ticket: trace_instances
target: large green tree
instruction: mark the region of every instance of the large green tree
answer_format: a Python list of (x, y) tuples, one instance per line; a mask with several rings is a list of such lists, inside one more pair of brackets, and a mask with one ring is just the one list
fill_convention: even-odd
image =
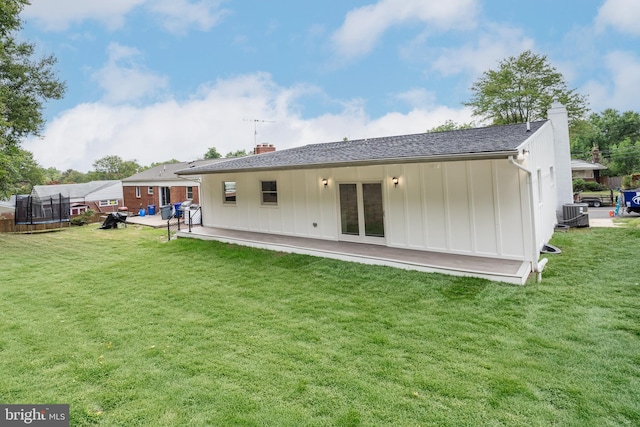
[(515, 57), (510, 57), (500, 62), (497, 69), (486, 71), (471, 87), (472, 99), (464, 104), (473, 108), (473, 116), (497, 124), (520, 123), (537, 120), (546, 119), (547, 111), (555, 100), (566, 106), (571, 121), (582, 118), (587, 110), (587, 102), (584, 96), (577, 93), (575, 89), (569, 89), (562, 74), (557, 71), (548, 61), (546, 56), (535, 54), (528, 50)]
[(43, 169), (37, 164), (33, 158), (32, 153), (15, 146), (9, 146), (0, 150), (0, 199), (6, 199), (13, 194), (19, 194), (30, 193), (34, 185), (42, 184), (45, 180)]
[(591, 161), (594, 147), (598, 147), (599, 155), (599, 162), (604, 164), (609, 168), (602, 173), (611, 176), (623, 175), (640, 172), (640, 113), (632, 111), (628, 111), (621, 113), (614, 109), (607, 109), (600, 113), (593, 113), (588, 118), (574, 122), (571, 131), (571, 147), (572, 157)]
[(214, 159), (221, 158), (222, 156), (217, 150), (215, 147), (210, 147), (203, 157), (206, 159)]
[(119, 180), (136, 174), (141, 168), (141, 167), (135, 160), (125, 161), (117, 155), (110, 155), (97, 160), (93, 163), (94, 171), (90, 172), (89, 174), (93, 180)]
[(34, 55), (35, 45), (19, 38), (17, 34), (22, 27), (20, 14), (24, 7), (30, 3), (26, 0), (0, 0), (0, 160), (3, 170), (0, 174), (0, 198), (4, 198), (13, 192), (41, 183), (36, 180), (44, 180), (44, 174), (34, 174), (32, 167), (35, 163), (32, 157), (19, 148), (24, 138), (33, 135), (39, 135), (45, 123), (42, 112), (44, 103), (51, 99), (59, 99), (64, 95), (65, 85), (57, 77), (53, 67), (57, 61), (53, 55), (38, 58)]

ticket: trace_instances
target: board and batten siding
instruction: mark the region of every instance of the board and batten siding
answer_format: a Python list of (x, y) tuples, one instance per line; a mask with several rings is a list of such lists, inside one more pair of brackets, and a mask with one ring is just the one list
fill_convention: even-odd
[[(350, 182), (382, 182), (385, 217), (385, 243), (391, 247), (516, 259), (523, 259), (527, 253), (525, 242), (527, 231), (523, 224), (523, 209), (528, 209), (528, 199), (522, 195), (527, 183), (518, 169), (505, 160), (478, 160), (457, 162), (423, 163), (298, 170), (227, 173), (202, 175), (201, 191), (204, 226), (333, 240), (340, 240), (340, 215), (338, 201), (338, 184)], [(278, 181), (278, 206), (270, 206), (261, 204), (260, 181)], [(236, 204), (223, 204), (223, 181), (236, 182)], [(398, 176), (399, 182), (397, 188), (390, 180)], [(322, 178), (329, 180), (326, 188), (322, 184)]]

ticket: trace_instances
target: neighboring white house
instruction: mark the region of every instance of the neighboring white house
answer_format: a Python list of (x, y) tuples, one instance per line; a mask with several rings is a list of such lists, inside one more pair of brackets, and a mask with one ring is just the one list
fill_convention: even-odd
[(551, 237), (565, 204), (573, 202), (567, 112), (563, 106), (555, 105), (549, 112), (549, 120), (530, 123), (309, 145), (178, 171), (182, 175), (201, 175), (200, 200), (204, 227), (315, 239), (364, 243), (394, 248), (519, 262), (522, 266), (517, 276), (501, 278), (465, 270), (461, 264), (460, 271), (441, 271), (523, 284), (531, 272), (540, 272), (546, 261), (540, 262), (540, 251)]
[(607, 167), (599, 163), (595, 163), (589, 162), (583, 160), (571, 159), (571, 166), (572, 176), (575, 180), (578, 178), (588, 180), (597, 180), (599, 171), (607, 169)]
[(33, 187), (32, 196), (38, 197), (41, 200), (51, 196), (61, 195), (70, 199), (70, 212), (71, 216), (80, 214), (89, 209), (99, 212), (113, 212), (123, 205), (123, 191), (121, 182), (117, 180), (107, 180), (103, 181), (93, 181), (86, 183), (71, 184), (39, 185)]

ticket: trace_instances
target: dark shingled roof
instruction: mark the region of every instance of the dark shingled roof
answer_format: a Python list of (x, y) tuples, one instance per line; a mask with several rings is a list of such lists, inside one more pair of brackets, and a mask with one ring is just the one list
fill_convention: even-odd
[(309, 145), (273, 152), (233, 159), (220, 163), (206, 165), (177, 171), (178, 174), (187, 175), (247, 171), (315, 168), (398, 163), (447, 160), (458, 160), (488, 158), (503, 158), (509, 155), (515, 155), (519, 146), (535, 133), (546, 121), (531, 122), (529, 133), (526, 124), (517, 124), (460, 130), (385, 137)]

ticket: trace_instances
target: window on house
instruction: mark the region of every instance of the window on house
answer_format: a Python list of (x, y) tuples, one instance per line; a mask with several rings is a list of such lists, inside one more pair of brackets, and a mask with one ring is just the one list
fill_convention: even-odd
[(224, 181), (223, 184), (223, 202), (227, 204), (235, 204), (236, 202), (236, 182), (230, 181)]
[(542, 203), (543, 201), (543, 192), (542, 173), (541, 169), (537, 169), (538, 192), (538, 199), (539, 203)]
[(117, 206), (118, 204), (118, 200), (112, 199), (108, 199), (110, 200), (101, 200), (99, 201), (99, 205), (100, 207), (111, 206)]
[(262, 204), (271, 205), (277, 205), (278, 201), (277, 186), (277, 181), (261, 181), (261, 200)]
[(550, 166), (550, 178), (551, 186), (555, 186), (555, 171), (553, 166)]
[(135, 197), (137, 198), (141, 198), (141, 193), (140, 186), (136, 186), (135, 189)]
[(147, 192), (148, 195), (153, 195), (154, 193), (154, 188), (151, 186), (149, 186)]
[(193, 187), (191, 186), (187, 186), (186, 189), (186, 198), (189, 199), (193, 199)]

